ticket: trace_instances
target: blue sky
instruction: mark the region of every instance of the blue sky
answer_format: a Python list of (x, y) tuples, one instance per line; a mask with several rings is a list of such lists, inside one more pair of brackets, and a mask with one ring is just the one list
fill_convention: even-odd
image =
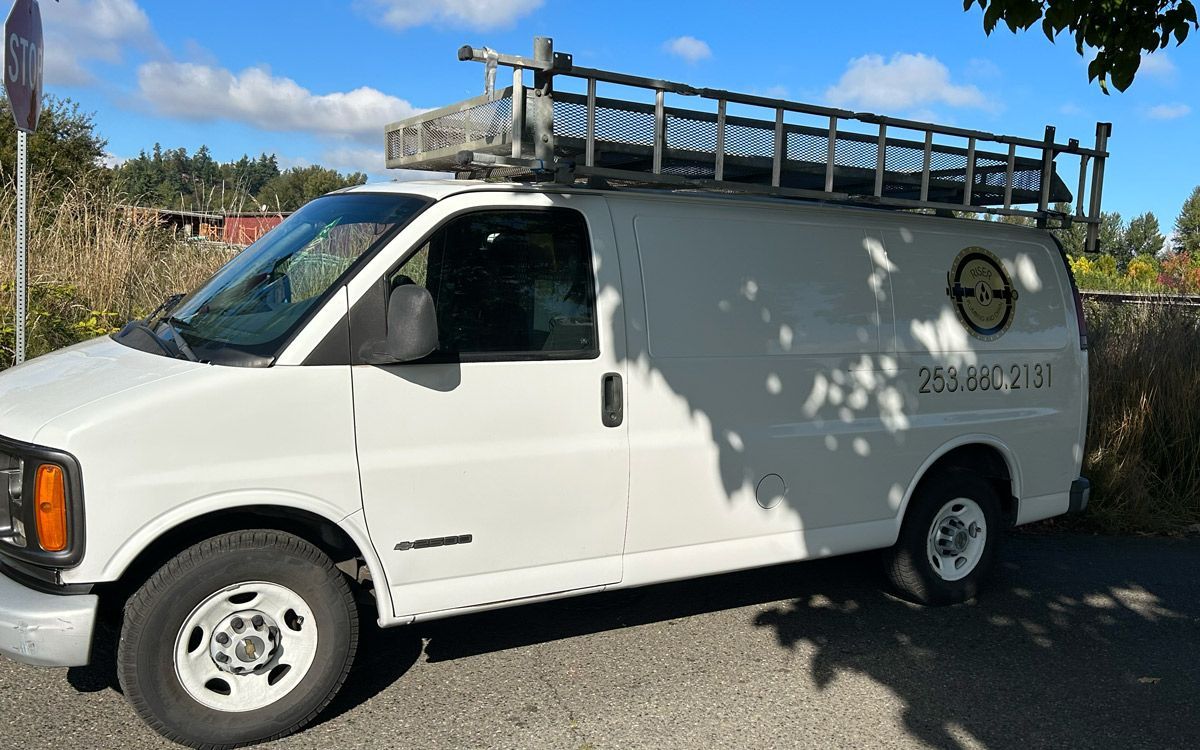
[[(265, 151), (277, 153), (283, 166), (317, 163), (391, 179), (382, 166), (382, 125), (390, 120), (481, 93), (482, 65), (457, 62), (455, 52), (464, 43), (528, 55), (534, 34), (554, 36), (556, 49), (572, 53), (578, 64), (758, 93), (1038, 138), (1046, 124), (1057, 124), (1059, 139), (1092, 140), (1097, 119), (1114, 123), (1104, 207), (1131, 216), (1152, 209), (1168, 232), (1185, 197), (1200, 180), (1200, 37), (1148, 57), (1130, 91), (1106, 96), (1086, 80), (1086, 64), (1066, 37), (1051, 45), (1039, 31), (1015, 36), (1002, 29), (985, 38), (978, 9), (963, 13), (961, 0), (802, 2), (651, 2), (559, 0), (353, 0), (342, 3), (208, 0), (205, 4), (144, 0), (41, 0), (46, 40), (46, 90), (72, 98), (93, 113), (113, 159), (128, 158), (156, 143), (193, 150), (206, 143), (220, 161)], [(1074, 169), (1065, 181), (1074, 188)]]

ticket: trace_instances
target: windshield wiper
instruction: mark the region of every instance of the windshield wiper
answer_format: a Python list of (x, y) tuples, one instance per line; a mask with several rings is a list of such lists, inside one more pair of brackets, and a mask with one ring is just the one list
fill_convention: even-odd
[(193, 362), (199, 362), (199, 359), (180, 332), (180, 328), (192, 327), (189, 323), (173, 316), (168, 316), (163, 321), (166, 325), (169, 332), (178, 350), (189, 360)]
[(175, 293), (165, 298), (163, 302), (142, 320), (147, 324), (161, 313), (165, 314), (171, 311), (186, 295), (182, 293)]

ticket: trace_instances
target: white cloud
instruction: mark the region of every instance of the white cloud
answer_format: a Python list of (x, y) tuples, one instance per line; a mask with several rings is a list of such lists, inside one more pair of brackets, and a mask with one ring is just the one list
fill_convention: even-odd
[(667, 40), (663, 45), (664, 50), (693, 64), (712, 56), (711, 48), (705, 41), (686, 35)]
[(1084, 109), (1074, 102), (1068, 101), (1059, 106), (1059, 111), (1062, 115), (1072, 117), (1084, 115)]
[(1144, 76), (1167, 80), (1173, 79), (1177, 71), (1176, 67), (1168, 56), (1166, 52), (1158, 52), (1151, 54), (1142, 55), (1138, 73)]
[(96, 163), (99, 166), (103, 166), (111, 169), (119, 166), (127, 160), (125, 157), (118, 156), (109, 152), (105, 152), (101, 157), (97, 158)]
[(146, 14), (134, 0), (86, 0), (72, 3), (47, 2), (41, 3), (46, 41), (44, 76), (47, 85), (84, 86), (96, 78), (84, 65), (89, 62), (119, 63), (129, 47), (150, 53), (161, 53), (162, 47)]
[(1171, 120), (1181, 118), (1186, 116), (1191, 113), (1191, 109), (1188, 105), (1181, 103), (1170, 103), (1157, 105), (1148, 109), (1145, 113), (1149, 118), (1159, 120)]
[(385, 172), (385, 157), (382, 145), (382, 139), (380, 139), (380, 148), (338, 148), (329, 150), (324, 153), (321, 160), (322, 165), (336, 170), (340, 172), (363, 172), (369, 174), (381, 174)]
[(542, 5), (545, 0), (367, 0), (363, 11), (370, 18), (398, 30), (430, 24), (446, 27), (462, 27), (478, 31), (509, 27), (518, 19), (531, 13)]
[(826, 99), (836, 106), (891, 110), (907, 110), (933, 104), (943, 104), (955, 107), (989, 107), (989, 101), (976, 86), (951, 83), (948, 68), (935, 58), (920, 54), (897, 53), (886, 63), (881, 55), (871, 54), (852, 59), (838, 82), (826, 91)]
[(254, 67), (235, 73), (223, 68), (193, 63), (167, 62), (149, 62), (138, 69), (139, 95), (157, 112), (164, 115), (199, 121), (226, 119), (245, 123), (269, 131), (293, 131), (382, 141), (383, 125), (419, 112), (409, 102), (369, 87), (362, 87), (346, 92), (315, 94), (289, 78), (274, 76), (265, 67)]

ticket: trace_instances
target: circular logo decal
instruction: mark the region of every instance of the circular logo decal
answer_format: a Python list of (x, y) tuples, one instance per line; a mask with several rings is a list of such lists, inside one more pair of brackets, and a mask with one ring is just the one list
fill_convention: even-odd
[(948, 275), (947, 293), (951, 299), (958, 318), (971, 335), (985, 341), (995, 340), (1007, 331), (1012, 322), (1018, 293), (999, 259), (989, 251), (981, 247), (972, 246), (962, 250), (955, 259)]

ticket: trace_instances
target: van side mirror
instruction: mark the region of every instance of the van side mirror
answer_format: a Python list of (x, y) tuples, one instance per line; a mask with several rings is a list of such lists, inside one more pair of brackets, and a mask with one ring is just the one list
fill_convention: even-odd
[(427, 289), (415, 284), (404, 284), (393, 289), (389, 296), (387, 310), (387, 333), (384, 347), (386, 356), (395, 362), (409, 362), (422, 359), (435, 351), (438, 347), (439, 337), (434, 299)]

